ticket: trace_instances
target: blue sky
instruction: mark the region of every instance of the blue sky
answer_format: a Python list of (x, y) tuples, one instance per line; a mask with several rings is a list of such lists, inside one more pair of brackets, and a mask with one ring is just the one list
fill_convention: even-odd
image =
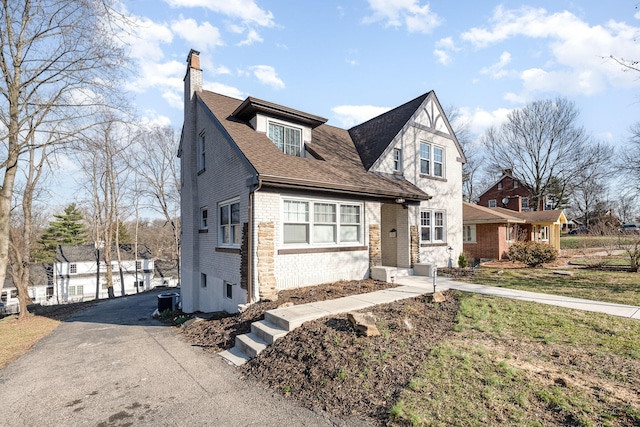
[(628, 127), (640, 117), (640, 73), (625, 72), (607, 56), (640, 59), (640, 13), (633, 1), (501, 1), (353, 0), (349, 1), (237, 0), (122, 0), (122, 6), (135, 17), (137, 25), (126, 39), (139, 75), (125, 88), (131, 91), (137, 111), (148, 121), (182, 127), (182, 85), (189, 49), (199, 50), (206, 89), (240, 98), (254, 96), (328, 118), (331, 125), (347, 128), (434, 89), (442, 105), (460, 109), (478, 136), (491, 124), (499, 124), (510, 110), (533, 100), (564, 96), (575, 102), (581, 113), (580, 122), (593, 136), (620, 146), (628, 136)]

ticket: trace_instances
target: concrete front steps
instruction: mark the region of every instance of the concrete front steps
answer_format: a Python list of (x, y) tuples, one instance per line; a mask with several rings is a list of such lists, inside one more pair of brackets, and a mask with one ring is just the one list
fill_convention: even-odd
[(376, 305), (414, 297), (432, 292), (425, 279), (409, 275), (400, 277), (407, 280), (412, 279), (410, 284), (387, 289), (328, 300), (280, 308), (265, 312), (264, 320), (252, 323), (250, 333), (236, 336), (233, 348), (219, 353), (223, 358), (233, 365), (240, 366), (256, 356), (275, 341), (306, 322), (332, 315), (369, 308)]
[[(259, 354), (270, 345), (274, 344), (277, 339), (286, 335), (292, 329), (286, 329), (268, 320), (269, 313), (265, 313), (265, 320), (255, 322), (251, 324), (251, 333), (236, 336), (235, 341), (235, 346), (229, 350), (219, 353), (222, 358), (235, 366), (239, 366), (245, 363)], [(270, 316), (271, 318), (275, 318), (278, 323), (277, 316)], [(287, 322), (279, 322), (285, 324)]]

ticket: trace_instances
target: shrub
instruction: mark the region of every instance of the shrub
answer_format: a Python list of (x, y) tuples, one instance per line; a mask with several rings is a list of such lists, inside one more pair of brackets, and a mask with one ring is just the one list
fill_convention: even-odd
[(557, 251), (551, 246), (545, 243), (530, 241), (517, 241), (510, 246), (508, 253), (509, 258), (513, 261), (517, 261), (525, 263), (528, 267), (535, 267), (548, 262), (554, 261), (557, 257)]
[(468, 260), (466, 254), (463, 252), (459, 255), (458, 260), (458, 266), (461, 268), (466, 268), (468, 265)]

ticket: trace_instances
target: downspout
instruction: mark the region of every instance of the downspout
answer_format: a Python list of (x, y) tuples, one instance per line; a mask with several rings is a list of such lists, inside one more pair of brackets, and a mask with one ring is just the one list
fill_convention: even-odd
[(254, 232), (255, 215), (254, 202), (254, 193), (260, 190), (262, 186), (262, 181), (256, 174), (257, 184), (249, 193), (248, 216), (248, 241), (247, 272), (247, 303), (250, 304), (256, 301), (254, 293), (255, 290), (253, 273), (254, 253), (255, 253), (254, 246), (254, 240), (253, 236)]

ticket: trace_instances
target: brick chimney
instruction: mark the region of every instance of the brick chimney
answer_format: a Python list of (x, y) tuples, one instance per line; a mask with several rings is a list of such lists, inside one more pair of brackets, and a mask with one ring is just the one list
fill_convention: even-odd
[(198, 92), (202, 90), (202, 70), (200, 67), (199, 52), (191, 48), (186, 61), (188, 65), (184, 79), (184, 90), (185, 114), (186, 114), (192, 101), (194, 92)]

